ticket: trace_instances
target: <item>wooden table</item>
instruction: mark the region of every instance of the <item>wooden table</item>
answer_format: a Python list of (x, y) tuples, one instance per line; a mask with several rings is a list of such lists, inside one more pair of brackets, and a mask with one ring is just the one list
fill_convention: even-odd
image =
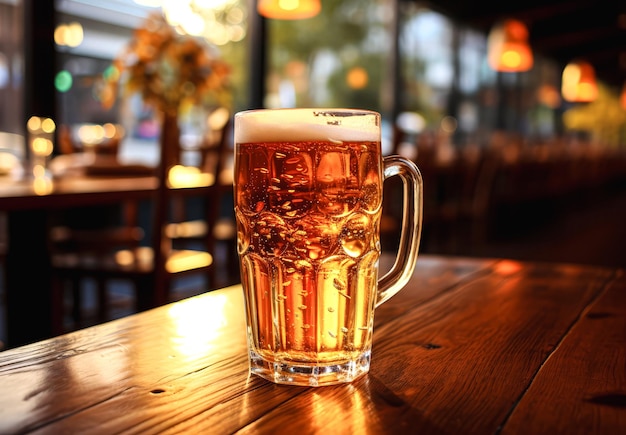
[(0, 353), (0, 433), (235, 433), (422, 433), (609, 434), (626, 433), (626, 279), (622, 270), (559, 264), (524, 263), (507, 260), (435, 257), (422, 255), (409, 285), (377, 310), (371, 372), (351, 384), (319, 388), (279, 386), (248, 374), (242, 291), (239, 286), (229, 287), (84, 330)]
[[(48, 242), (48, 221), (50, 212), (69, 208), (115, 204), (135, 200), (154, 200), (159, 184), (156, 176), (117, 175), (109, 176), (76, 176), (56, 178), (45, 185), (32, 179), (14, 180), (6, 177), (0, 178), (0, 211), (8, 212), (8, 229), (9, 239), (5, 270), (8, 345), (12, 347), (51, 337), (51, 267)], [(172, 188), (181, 196), (195, 196), (210, 195), (212, 184), (203, 178), (196, 180), (188, 180)]]
[(157, 177), (139, 177), (67, 177), (49, 181), (29, 179), (16, 180), (6, 177), (0, 178), (0, 210), (8, 213), (8, 251), (6, 255), (5, 281), (6, 287), (7, 341), (9, 346), (16, 346), (51, 337), (51, 266), (48, 245), (48, 219), (51, 211), (78, 207), (120, 203), (124, 200), (141, 199), (149, 199), (157, 187)]

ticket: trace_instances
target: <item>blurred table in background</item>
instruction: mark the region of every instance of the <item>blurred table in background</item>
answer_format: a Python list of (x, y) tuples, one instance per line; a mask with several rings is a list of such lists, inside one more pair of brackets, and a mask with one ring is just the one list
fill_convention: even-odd
[(8, 241), (5, 263), (6, 301), (8, 346), (14, 346), (51, 337), (51, 291), (51, 267), (48, 242), (48, 213), (66, 208), (113, 204), (132, 199), (150, 199), (157, 186), (157, 177), (143, 177), (64, 177), (56, 179), (27, 179), (15, 180), (9, 177), (0, 177), (0, 210), (6, 213)]

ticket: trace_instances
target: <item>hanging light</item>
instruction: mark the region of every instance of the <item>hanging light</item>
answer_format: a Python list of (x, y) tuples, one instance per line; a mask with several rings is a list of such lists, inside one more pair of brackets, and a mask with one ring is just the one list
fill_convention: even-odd
[(523, 72), (532, 68), (533, 64), (533, 54), (528, 42), (528, 31), (526, 26), (521, 21), (513, 19), (507, 19), (494, 25), (488, 37), (488, 61), (491, 68), (497, 71), (504, 72)]
[(321, 5), (320, 0), (258, 0), (257, 9), (259, 14), (267, 18), (290, 20), (295, 20), (309, 18), (313, 17), (319, 13), (321, 9)]
[(564, 69), (562, 75), (562, 87), (561, 91), (564, 99), (571, 102), (590, 102), (595, 100), (598, 95), (598, 87), (593, 66), (588, 62), (580, 60), (576, 60), (569, 63)]

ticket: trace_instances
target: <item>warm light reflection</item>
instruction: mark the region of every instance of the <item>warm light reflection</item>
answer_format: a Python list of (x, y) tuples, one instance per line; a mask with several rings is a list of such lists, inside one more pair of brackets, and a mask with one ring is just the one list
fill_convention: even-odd
[[(11, 404), (11, 412), (7, 412), (6, 407), (0, 413), (2, 416), (1, 426), (5, 429), (23, 427), (25, 416), (29, 416), (36, 415), (44, 406), (49, 406), (50, 402), (59, 394), (52, 386), (51, 378), (59, 374), (51, 368), (55, 366), (51, 364), (44, 364), (38, 365), (34, 364), (27, 369), (25, 368), (12, 370), (10, 377), (8, 374), (3, 377), (3, 392), (5, 395), (8, 390), (15, 397), (19, 397), (23, 400), (13, 400)], [(45, 349), (35, 349), (36, 352), (43, 352)], [(44, 345), (36, 345), (43, 347)]]
[(267, 18), (289, 20), (294, 20), (310, 18), (316, 16), (321, 10), (321, 5), (320, 0), (259, 0), (257, 4), (257, 9), (259, 14)]
[(206, 221), (202, 220), (196, 220), (192, 221), (188, 221), (179, 223), (174, 223), (166, 225), (165, 233), (168, 238), (187, 238), (200, 237), (206, 235), (208, 231), (208, 226)]
[[(34, 193), (39, 196), (47, 195), (51, 193), (53, 189), (53, 182), (47, 175), (44, 167), (40, 165), (36, 165), (33, 169), (35, 176), (32, 184)], [(35, 175), (38, 173), (40, 175)]]
[(162, 0), (162, 10), (168, 23), (185, 33), (191, 35), (201, 37), (216, 45), (224, 45), (230, 42), (242, 41), (246, 33), (246, 12), (238, 0)]
[(37, 179), (45, 177), (46, 173), (46, 170), (44, 166), (42, 165), (37, 164), (33, 166), (33, 174), (35, 178), (36, 179)]
[(179, 165), (175, 165), (169, 170), (168, 177), (168, 181), (171, 187), (176, 188), (194, 187), (203, 186), (209, 186), (214, 184), (215, 180), (214, 174), (206, 173), (202, 172), (199, 168), (195, 167)]
[(130, 250), (120, 250), (115, 253), (115, 262), (119, 265), (125, 267), (127, 267), (133, 264), (135, 260), (135, 256), (133, 252)]
[(43, 118), (41, 122), (41, 128), (44, 133), (51, 134), (55, 132), (56, 126), (53, 120), (49, 118)]
[(0, 149), (0, 176), (17, 173), (19, 171), (21, 171), (22, 167), (20, 160), (17, 156), (9, 152), (1, 151)]
[(51, 118), (35, 116), (31, 116), (27, 121), (28, 139), (29, 146), (32, 153), (31, 157), (32, 175), (36, 178), (33, 186), (35, 193), (39, 195), (48, 194), (51, 188), (50, 182), (47, 178), (46, 166), (48, 158), (52, 153), (54, 146), (54, 133), (56, 129), (55, 123)]
[(51, 140), (45, 138), (39, 137), (35, 137), (32, 142), (31, 147), (34, 153), (39, 156), (49, 156), (52, 152), (53, 148), (53, 144)]
[(495, 266), (495, 272), (502, 275), (509, 275), (514, 274), (520, 271), (522, 267), (520, 263), (515, 261), (509, 260), (503, 260), (498, 262)]
[(182, 304), (173, 304), (167, 312), (173, 323), (176, 334), (170, 338), (174, 346), (181, 354), (190, 359), (206, 355), (219, 344), (225, 345), (219, 342), (228, 321), (226, 306), (228, 301), (227, 295), (215, 294), (208, 297), (194, 299)]
[[(77, 353), (65, 359), (67, 362), (71, 379), (65, 380), (72, 388), (72, 389), (78, 397), (88, 391), (94, 392), (100, 387), (114, 384), (128, 377), (128, 370), (133, 366), (129, 360), (129, 350), (123, 343), (117, 342), (112, 342), (108, 345), (100, 346), (96, 349), (85, 348), (83, 352)], [(55, 400), (50, 398), (47, 400)]]
[(87, 145), (96, 145), (115, 138), (123, 137), (125, 133), (123, 126), (117, 124), (107, 123), (102, 125), (96, 124), (86, 124), (79, 127), (77, 131), (77, 135), (80, 142)]
[[(180, 251), (172, 251), (166, 260), (165, 267), (168, 273), (179, 273), (190, 270), (208, 267), (213, 264), (213, 258), (211, 254), (203, 251), (186, 250)], [(140, 247), (133, 250), (126, 249), (120, 250), (115, 253), (115, 260), (116, 264), (123, 268), (126, 267), (135, 266), (146, 270), (153, 267), (154, 253), (150, 247)]]
[(41, 127), (41, 118), (36, 116), (31, 116), (27, 122), (27, 128), (29, 132), (34, 132), (38, 131)]
[(598, 97), (598, 87), (593, 66), (589, 63), (585, 61), (573, 61), (564, 68), (562, 75), (562, 94), (564, 99), (571, 102), (592, 102)]
[[(309, 429), (314, 432), (324, 427), (329, 413), (340, 413), (343, 417), (342, 428), (345, 433), (358, 433), (364, 428), (370, 428), (372, 432), (376, 432), (368, 420), (368, 416), (372, 415), (368, 408), (372, 406), (372, 400), (364, 387), (364, 383), (357, 381), (357, 384), (347, 384), (341, 387), (348, 390), (345, 397), (341, 397), (336, 394), (329, 394), (331, 390), (324, 390), (314, 391), (311, 396), (311, 402), (309, 416), (311, 420), (311, 427)], [(349, 396), (349, 401), (344, 398)]]
[(560, 106), (561, 102), (560, 94), (555, 86), (545, 84), (540, 87), (537, 92), (537, 98), (539, 102), (552, 109), (556, 109)]
[(346, 79), (347, 84), (350, 88), (355, 89), (362, 89), (366, 87), (368, 83), (368, 73), (364, 68), (360, 67), (353, 67), (348, 71)]
[(221, 130), (227, 122), (230, 116), (229, 110), (224, 107), (219, 107), (210, 113), (207, 118), (207, 123), (208, 127), (212, 130)]
[(27, 122), (27, 128), (29, 132), (35, 134), (41, 133), (50, 134), (54, 133), (56, 126), (54, 121), (50, 118), (34, 116), (31, 116)]
[(532, 51), (528, 43), (528, 31), (525, 25), (521, 21), (511, 19), (495, 24), (488, 37), (488, 60), (490, 67), (496, 71), (507, 72), (520, 72), (527, 71), (532, 68), (534, 61)]
[(167, 260), (165, 267), (169, 273), (179, 273), (184, 271), (206, 267), (210, 266), (213, 262), (213, 258), (210, 253), (201, 251), (177, 251), (172, 253), (170, 257)]
[(84, 34), (83, 28), (81, 24), (77, 22), (72, 22), (68, 24), (61, 24), (56, 27), (54, 33), (54, 39), (56, 44), (62, 46), (77, 47), (83, 42)]

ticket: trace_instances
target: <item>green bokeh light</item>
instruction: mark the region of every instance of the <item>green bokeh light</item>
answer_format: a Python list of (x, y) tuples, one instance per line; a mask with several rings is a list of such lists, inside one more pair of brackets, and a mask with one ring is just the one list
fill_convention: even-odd
[(71, 89), (73, 83), (73, 79), (71, 73), (65, 70), (58, 72), (55, 78), (55, 88), (60, 92), (66, 92)]

